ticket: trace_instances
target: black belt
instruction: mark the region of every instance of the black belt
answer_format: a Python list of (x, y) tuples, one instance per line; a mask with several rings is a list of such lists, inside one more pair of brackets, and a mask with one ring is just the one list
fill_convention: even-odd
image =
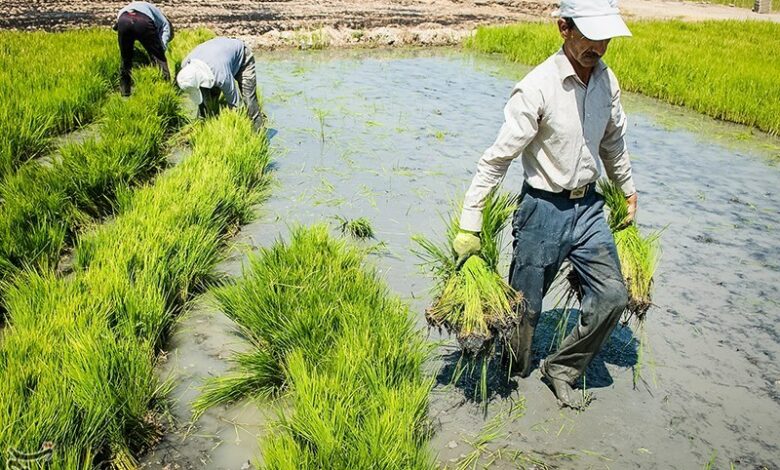
[(570, 190), (565, 189), (560, 192), (552, 192), (531, 187), (527, 182), (524, 182), (523, 187), (523, 193), (528, 193), (538, 197), (569, 199), (580, 199), (589, 195), (595, 191), (596, 186), (595, 182)]

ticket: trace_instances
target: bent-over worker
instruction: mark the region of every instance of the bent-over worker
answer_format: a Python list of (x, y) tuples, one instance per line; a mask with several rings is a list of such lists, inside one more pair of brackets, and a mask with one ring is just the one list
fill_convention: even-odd
[(152, 59), (161, 70), (166, 80), (170, 80), (170, 74), (165, 53), (169, 43), (173, 39), (174, 31), (171, 23), (156, 6), (148, 2), (138, 1), (129, 4), (119, 11), (114, 29), (118, 32), (118, 39), (121, 57), (120, 82), (120, 91), (123, 96), (129, 96), (131, 89), (131, 72), (135, 40), (139, 41)]
[(221, 91), (229, 107), (237, 107), (242, 99), (255, 130), (258, 131), (262, 128), (263, 120), (256, 93), (256, 73), (254, 56), (248, 46), (241, 40), (222, 37), (217, 37), (201, 44), (191, 51), (182, 64), (182, 68), (177, 77), (178, 85), (198, 107), (200, 116), (205, 117), (207, 106), (206, 100), (217, 100)]

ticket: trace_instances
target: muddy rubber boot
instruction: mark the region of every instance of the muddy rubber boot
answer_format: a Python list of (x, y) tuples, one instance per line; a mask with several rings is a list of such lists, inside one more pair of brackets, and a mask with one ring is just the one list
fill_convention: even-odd
[(583, 410), (587, 405), (587, 401), (583, 400), (574, 390), (569, 383), (564, 380), (550, 376), (547, 367), (546, 361), (540, 365), (540, 371), (542, 375), (551, 385), (554, 393), (561, 407), (568, 407), (577, 410)]
[(534, 328), (526, 318), (515, 328), (510, 339), (511, 373), (519, 375), (522, 378), (527, 378), (530, 374), (532, 366), (532, 342), (534, 334)]
[(124, 74), (120, 76), (119, 86), (120, 92), (123, 97), (128, 97), (131, 93), (131, 79), (129, 75), (124, 75)]

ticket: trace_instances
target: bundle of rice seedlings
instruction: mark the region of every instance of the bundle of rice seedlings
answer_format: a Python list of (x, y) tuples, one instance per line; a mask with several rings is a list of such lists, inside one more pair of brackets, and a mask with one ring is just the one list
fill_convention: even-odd
[(365, 239), (374, 238), (374, 233), (373, 228), (370, 222), (366, 217), (362, 217), (355, 219), (348, 219), (336, 216), (339, 223), (339, 230), (344, 235), (348, 235), (356, 239)]
[[(629, 298), (626, 314), (625, 323), (634, 318), (641, 322), (652, 305), (652, 296), (653, 278), (660, 254), (659, 238), (660, 230), (643, 236), (635, 222), (625, 226), (625, 221), (628, 215), (628, 204), (621, 188), (607, 179), (601, 179), (598, 185), (604, 197), (608, 212), (607, 220), (614, 237)], [(576, 272), (570, 270), (564, 275), (569, 287), (565, 289), (563, 305), (569, 307), (582, 299), (580, 282)]]
[(511, 327), (516, 324), (522, 302), (522, 295), (511, 288), (498, 272), (499, 254), (502, 244), (502, 233), (517, 205), (517, 196), (493, 191), (488, 197), (483, 212), (483, 225), (480, 233), (481, 247), (480, 253), (469, 258), (461, 266), (451, 247), (453, 241), (459, 230), (459, 220), (457, 216), (450, 219), (445, 242), (438, 244), (423, 237), (414, 237), (415, 242), (422, 248), (417, 253), (430, 268), (436, 281), (435, 288), (435, 300), (425, 313), (429, 325), (445, 329), (451, 334), (456, 335), (465, 355), (475, 357), (491, 350), (495, 337), (506, 338)]

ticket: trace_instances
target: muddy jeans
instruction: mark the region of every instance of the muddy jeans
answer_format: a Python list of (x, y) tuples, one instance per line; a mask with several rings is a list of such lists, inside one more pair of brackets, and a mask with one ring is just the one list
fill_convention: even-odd
[(513, 220), (514, 252), (510, 270), (510, 284), (524, 295), (526, 302), (526, 312), (511, 339), (512, 358), (522, 377), (530, 373), (531, 349), (534, 331), (542, 309), (542, 301), (564, 260), (568, 258), (582, 285), (583, 295), (579, 323), (562, 342), (558, 350), (546, 359), (548, 372), (553, 376), (572, 383), (582, 375), (616, 325), (628, 301), (614, 240), (603, 214), (604, 201), (591, 184), (584, 197), (571, 200), (567, 194), (558, 194), (534, 189), (525, 184), (523, 190), (523, 196)]
[[(263, 124), (263, 118), (257, 97), (256, 86), (256, 71), (255, 60), (252, 52), (248, 47), (244, 47), (244, 61), (237, 73), (235, 78), (240, 87), (243, 102), (247, 110), (248, 115), (253, 123), (253, 127), (256, 132), (262, 128)], [(217, 87), (210, 89), (200, 89), (204, 97), (204, 102), (199, 107), (199, 115), (204, 118), (209, 110), (216, 109), (216, 101), (220, 95), (220, 91)]]
[(123, 91), (129, 91), (131, 78), (130, 79), (135, 40), (139, 41), (152, 59), (161, 70), (165, 79), (170, 81), (170, 74), (165, 53), (165, 49), (158, 34), (152, 19), (142, 13), (132, 12), (125, 12), (118, 18), (116, 26), (121, 57), (120, 82)]

